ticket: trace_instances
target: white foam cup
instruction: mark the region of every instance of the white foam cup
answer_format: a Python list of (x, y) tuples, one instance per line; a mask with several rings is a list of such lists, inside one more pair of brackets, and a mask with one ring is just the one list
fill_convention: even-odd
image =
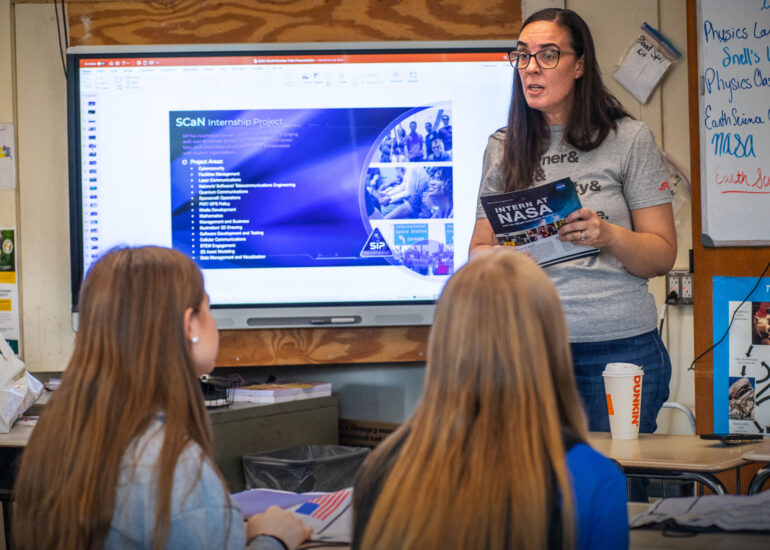
[(612, 439), (634, 439), (638, 438), (641, 410), (642, 388), (643, 369), (639, 366), (628, 363), (607, 363), (603, 375)]

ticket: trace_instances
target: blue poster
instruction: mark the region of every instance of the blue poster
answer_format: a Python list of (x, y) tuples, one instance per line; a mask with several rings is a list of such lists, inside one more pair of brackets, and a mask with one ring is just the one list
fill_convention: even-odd
[[(760, 281), (751, 277), (713, 277), (713, 342), (718, 342), (725, 336), (724, 341), (715, 348), (713, 354), (713, 397), (714, 429), (715, 433), (770, 433), (770, 278), (764, 278)], [(732, 320), (729, 335), (725, 335)]]

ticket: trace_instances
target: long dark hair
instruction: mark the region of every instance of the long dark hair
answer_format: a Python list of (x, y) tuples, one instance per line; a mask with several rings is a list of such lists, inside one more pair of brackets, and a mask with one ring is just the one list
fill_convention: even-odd
[(16, 509), (13, 526), (17, 549), (58, 548), (101, 549), (111, 526), (120, 464), (129, 444), (146, 430), (159, 413), (164, 413), (164, 438), (155, 473), (158, 485), (153, 547), (164, 547), (169, 530), (173, 474), (179, 456), (187, 444), (194, 441), (202, 450), (202, 456), (214, 462), (208, 417), (185, 337), (183, 319), (187, 307), (197, 312), (205, 297), (202, 275), (196, 265), (179, 251), (155, 247), (114, 249), (93, 265), (81, 289), (79, 326), (72, 354), (60, 386), (46, 406), (24, 452), (15, 491)]
[[(573, 104), (564, 132), (564, 141), (582, 151), (589, 151), (601, 145), (610, 130), (616, 128), (616, 119), (629, 115), (618, 100), (603, 84), (591, 32), (583, 19), (571, 9), (547, 8), (531, 15), (523, 24), (521, 29), (536, 21), (551, 21), (565, 29), (570, 34), (570, 46), (578, 57), (583, 56), (584, 70), (582, 76), (576, 80)], [(539, 160), (548, 148), (550, 130), (541, 111), (530, 108), (524, 95), (520, 74), (516, 69), (513, 79), (513, 91), (504, 143), (502, 170), (504, 190), (508, 191), (527, 188), (531, 185), (539, 170)]]

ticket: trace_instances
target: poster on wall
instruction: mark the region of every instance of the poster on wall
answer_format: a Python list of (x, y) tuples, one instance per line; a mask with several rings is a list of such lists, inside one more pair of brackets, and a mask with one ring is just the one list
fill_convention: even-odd
[(15, 189), (15, 163), (14, 140), (14, 125), (4, 123), (0, 125), (0, 189)]
[(14, 228), (0, 228), (0, 335), (4, 336), (16, 354), (20, 354), (19, 295), (18, 290), (17, 265), (16, 232)]
[(714, 429), (715, 433), (762, 433), (770, 438), (770, 278), (766, 277), (759, 281), (754, 277), (713, 277), (713, 342), (719, 342), (732, 322), (728, 335), (723, 342), (714, 349), (713, 376)]

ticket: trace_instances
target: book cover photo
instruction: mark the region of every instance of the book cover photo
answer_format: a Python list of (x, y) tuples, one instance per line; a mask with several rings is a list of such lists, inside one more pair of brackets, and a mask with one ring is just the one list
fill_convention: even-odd
[(542, 267), (600, 253), (598, 248), (559, 241), (558, 231), (565, 223), (568, 215), (582, 206), (574, 184), (569, 177), (545, 184), (521, 190), (497, 194), (481, 196), (480, 200), (499, 243), (505, 246), (515, 246), (518, 250), (528, 253)]

